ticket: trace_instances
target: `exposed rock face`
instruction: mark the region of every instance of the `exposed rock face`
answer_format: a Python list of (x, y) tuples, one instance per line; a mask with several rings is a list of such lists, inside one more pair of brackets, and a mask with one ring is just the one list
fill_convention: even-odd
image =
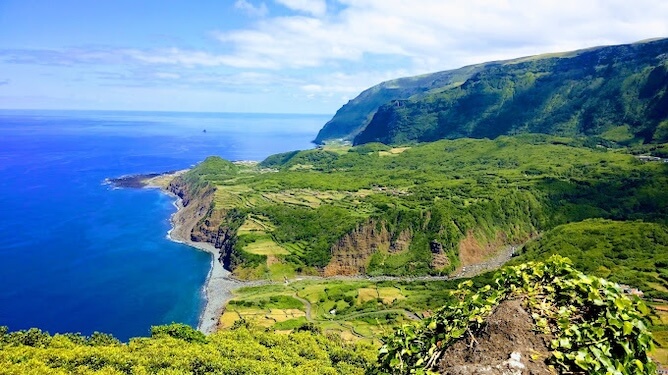
[(214, 208), (213, 203), (215, 187), (208, 185), (203, 187), (195, 188), (187, 183), (182, 177), (177, 177), (170, 183), (168, 190), (181, 198), (179, 204), (183, 207), (173, 216), (174, 226), (172, 237), (178, 240), (186, 240), (209, 243), (219, 250), (218, 259), (226, 269), (231, 270), (241, 261), (235, 255), (233, 249), (237, 239), (236, 232), (246, 217), (233, 210), (228, 211)]
[(390, 253), (398, 253), (403, 252), (408, 250), (410, 245), (412, 241), (413, 233), (408, 229), (401, 231), (395, 240), (391, 244), (389, 249)]
[(341, 238), (338, 243), (331, 248), (332, 258), (324, 270), (324, 276), (347, 275), (353, 275), (364, 273), (368, 264), (368, 260), (372, 254), (380, 250), (389, 250), (390, 246), (390, 234), (384, 225), (377, 225), (375, 221), (371, 221), (358, 227), (350, 233)]
[(462, 266), (468, 266), (468, 265), (480, 263), (493, 254), (507, 243), (507, 238), (503, 233), (498, 232), (494, 240), (484, 244), (481, 244), (475, 237), (472, 231), (468, 231), (466, 237), (459, 243), (459, 256)]
[(372, 220), (357, 228), (340, 239), (338, 243), (331, 248), (332, 258), (324, 270), (324, 276), (347, 275), (353, 275), (364, 274), (370, 258), (373, 254), (379, 251), (385, 251), (391, 253), (395, 253), (407, 251), (410, 245), (412, 238), (412, 233), (409, 229), (404, 230), (397, 235), (396, 239), (392, 240), (392, 235), (387, 229), (384, 223), (378, 223)]
[(199, 220), (193, 228), (191, 234), (192, 241), (201, 242), (208, 242), (212, 244), (217, 248), (221, 248), (221, 224), (223, 220), (224, 214), (221, 210), (213, 210), (211, 207), (205, 214), (203, 219)]
[(208, 212), (210, 209), (213, 201), (214, 191), (214, 187), (208, 187), (196, 189), (186, 183), (183, 177), (177, 177), (168, 185), (168, 190), (179, 197), (180, 201), (176, 203), (181, 206), (178, 212), (172, 218), (175, 226), (170, 235), (175, 239), (184, 241), (190, 240), (199, 241), (191, 238), (191, 234), (193, 229)]
[(435, 241), (431, 241), (430, 246), (432, 256), (431, 267), (437, 270), (441, 270), (445, 268), (451, 264), (450, 260), (447, 255), (441, 243)]
[(444, 352), (438, 365), (440, 374), (455, 375), (473, 374), (498, 375), (528, 375), (551, 374), (556, 373), (543, 361), (551, 355), (548, 347), (551, 337), (534, 332), (534, 322), (530, 315), (523, 307), (521, 301), (516, 299), (503, 301), (488, 318), (485, 326), (478, 332), (474, 332), (474, 338), (465, 336), (451, 346)]

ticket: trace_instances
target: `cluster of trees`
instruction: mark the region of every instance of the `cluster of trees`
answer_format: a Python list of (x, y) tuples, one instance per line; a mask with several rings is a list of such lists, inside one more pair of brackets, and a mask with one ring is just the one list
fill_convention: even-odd
[(279, 334), (241, 322), (232, 329), (206, 336), (186, 325), (180, 324), (152, 327), (151, 337), (131, 339), (128, 343), (122, 343), (110, 336), (96, 333), (89, 337), (73, 334), (62, 334), (50, 335), (37, 329), (9, 333), (6, 327), (0, 327), (0, 373), (13, 374), (103, 374), (107, 375), (134, 374), (203, 374), (207, 373), (232, 374), (302, 374), (306, 375), (319, 374), (363, 374), (376, 355), (375, 350), (370, 345), (345, 343), (337, 336), (321, 334), (307, 324), (288, 335)]

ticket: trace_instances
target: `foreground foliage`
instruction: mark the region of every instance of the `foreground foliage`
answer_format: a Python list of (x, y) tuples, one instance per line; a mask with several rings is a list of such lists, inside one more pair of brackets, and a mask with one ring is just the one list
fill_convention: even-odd
[(206, 337), (188, 326), (176, 324), (169, 326), (153, 327), (151, 338), (133, 338), (127, 345), (105, 335), (96, 334), (89, 338), (70, 334), (52, 336), (37, 329), (8, 333), (5, 326), (0, 329), (0, 374), (104, 374), (108, 375), (133, 374), (289, 374), (363, 374), (366, 366), (375, 356), (375, 351), (368, 346), (345, 344), (337, 336), (327, 336), (310, 332), (307, 327), (288, 335), (279, 334), (240, 324), (232, 330), (216, 333)]
[(653, 347), (653, 339), (647, 328), (650, 309), (636, 297), (630, 298), (623, 294), (618, 285), (597, 277), (588, 276), (574, 269), (569, 260), (555, 255), (543, 263), (528, 263), (504, 269), (497, 274), (494, 287), (490, 285), (478, 290), (471, 290), (470, 282), (461, 283), (459, 290), (453, 293), (461, 299), (458, 303), (446, 305), (418, 325), (405, 326), (386, 339), (386, 343), (380, 351), (378, 367), (370, 372), (376, 374), (426, 374), (437, 362), (444, 350), (457, 340), (465, 340), (471, 334), (482, 328), (486, 319), (500, 302), (507, 298), (518, 297), (526, 298), (527, 309), (531, 312), (538, 331), (552, 334), (556, 338), (551, 342), (552, 356), (548, 360), (560, 373), (615, 374), (654, 374), (657, 366), (646, 355)]

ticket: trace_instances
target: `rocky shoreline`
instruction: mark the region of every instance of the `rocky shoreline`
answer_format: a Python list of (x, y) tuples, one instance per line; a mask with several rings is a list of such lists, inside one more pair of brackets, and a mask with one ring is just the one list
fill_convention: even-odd
[(243, 282), (230, 278), (231, 273), (225, 269), (219, 259), (219, 250), (209, 243), (192, 241), (190, 234), (193, 228), (200, 218), (195, 202), (189, 202), (185, 206), (182, 198), (170, 190), (170, 183), (179, 176), (183, 174), (188, 170), (181, 170), (162, 173), (155, 173), (123, 176), (118, 178), (110, 178), (104, 181), (116, 188), (155, 188), (175, 199), (173, 204), (178, 210), (169, 218), (172, 226), (167, 235), (170, 240), (187, 245), (201, 251), (209, 253), (211, 257), (211, 266), (202, 290), (204, 298), (204, 308), (200, 314), (197, 329), (206, 334), (215, 332), (218, 325), (218, 321), (223, 312), (226, 303), (232, 296), (232, 290), (241, 286)]
[(105, 182), (110, 184), (117, 188), (143, 188), (149, 186), (150, 182), (151, 181), (162, 176), (176, 176), (179, 171), (169, 171), (171, 172), (158, 173), (154, 173), (131, 175), (123, 176), (116, 178), (108, 178)]
[(226, 303), (232, 296), (232, 290), (241, 286), (242, 282), (230, 278), (231, 273), (223, 267), (223, 264), (218, 260), (219, 250), (209, 243), (203, 242), (195, 242), (190, 239), (189, 231), (196, 222), (186, 217), (187, 213), (183, 206), (182, 199), (172, 193), (168, 190), (162, 188), (162, 191), (176, 198), (175, 204), (177, 211), (171, 217), (172, 228), (168, 233), (168, 238), (173, 241), (185, 244), (189, 246), (208, 253), (211, 255), (211, 267), (203, 288), (203, 292), (205, 299), (205, 306), (199, 318), (198, 329), (203, 333), (208, 334), (216, 331), (219, 319), (223, 312)]
[(144, 181), (146, 187), (158, 187), (163, 193), (167, 194), (175, 199), (174, 205), (178, 210), (169, 218), (172, 226), (167, 236), (172, 241), (185, 244), (198, 250), (208, 252), (211, 257), (210, 269), (202, 291), (204, 298), (204, 308), (200, 314), (197, 329), (206, 334), (215, 332), (220, 318), (227, 302), (232, 296), (232, 290), (241, 286), (242, 282), (231, 278), (231, 273), (225, 269), (219, 258), (219, 249), (210, 243), (193, 241), (191, 234), (193, 229), (202, 216), (202, 208), (208, 206), (209, 202), (205, 199), (189, 194), (186, 201), (180, 196), (183, 192), (172, 184), (174, 180), (188, 170), (172, 172), (152, 177)]

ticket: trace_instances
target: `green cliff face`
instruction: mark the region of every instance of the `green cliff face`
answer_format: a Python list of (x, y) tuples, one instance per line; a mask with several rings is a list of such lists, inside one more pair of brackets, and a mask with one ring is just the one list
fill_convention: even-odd
[(569, 136), (596, 136), (621, 144), (663, 142), (668, 141), (668, 38), (634, 44), (595, 48), (567, 53), (546, 55), (478, 65), (460, 69), (383, 83), (366, 91), (340, 109), (334, 117), (321, 131), (316, 141), (320, 142), (334, 138), (354, 138), (354, 143), (382, 142), (388, 144), (412, 143), (465, 137), (492, 138), (505, 134), (540, 133)]
[(403, 100), (441, 90), (450, 87), (459, 85), (474, 74), (484, 69), (488, 64), (480, 64), (457, 69), (413, 77), (401, 78), (381, 83), (366, 90), (339, 109), (333, 118), (321, 129), (314, 142), (321, 144), (328, 140), (340, 139), (351, 140), (365, 128), (371, 120), (379, 107), (394, 100)]

